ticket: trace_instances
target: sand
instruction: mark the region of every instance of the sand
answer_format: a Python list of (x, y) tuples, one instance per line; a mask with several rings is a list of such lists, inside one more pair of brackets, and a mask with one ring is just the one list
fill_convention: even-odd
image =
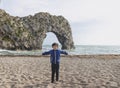
[(59, 82), (55, 82), (54, 84), (50, 83), (51, 81), (51, 67), (49, 57), (37, 56), (38, 57), (32, 56), (14, 56), (16, 57), (8, 56), (0, 56), (0, 88), (120, 88), (120, 55), (83, 55), (79, 56), (65, 56), (61, 57), (60, 72), (60, 78)]

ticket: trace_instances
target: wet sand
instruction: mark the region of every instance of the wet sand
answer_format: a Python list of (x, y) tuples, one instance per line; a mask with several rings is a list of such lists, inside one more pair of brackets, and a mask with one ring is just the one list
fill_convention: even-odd
[(60, 70), (60, 78), (59, 82), (55, 82), (54, 84), (49, 83), (51, 82), (51, 68), (50, 61), (48, 56), (43, 57), (43, 56), (0, 56), (0, 88), (120, 88), (120, 55), (78, 55), (76, 56), (63, 56), (61, 57)]

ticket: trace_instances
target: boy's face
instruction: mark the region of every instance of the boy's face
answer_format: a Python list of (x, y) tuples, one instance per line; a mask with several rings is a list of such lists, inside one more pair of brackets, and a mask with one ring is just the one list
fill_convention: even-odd
[(59, 46), (55, 45), (51, 47), (55, 50), (59, 49), (58, 48), (58, 47)]

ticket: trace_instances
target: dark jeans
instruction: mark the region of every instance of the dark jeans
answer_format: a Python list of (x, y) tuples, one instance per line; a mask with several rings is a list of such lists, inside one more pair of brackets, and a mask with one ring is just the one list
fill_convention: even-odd
[(59, 79), (59, 64), (53, 64), (52, 62), (51, 66), (52, 74), (52, 78), (51, 76), (52, 82), (51, 80), (52, 84), (54, 81), (54, 77), (56, 73), (56, 81), (60, 80)]

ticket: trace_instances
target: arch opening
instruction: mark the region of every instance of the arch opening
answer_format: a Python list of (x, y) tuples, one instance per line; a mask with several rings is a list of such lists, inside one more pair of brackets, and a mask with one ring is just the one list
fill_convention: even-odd
[(58, 39), (55, 33), (51, 32), (47, 32), (46, 34), (46, 38), (45, 36), (42, 46), (42, 47), (46, 47), (51, 48), (52, 43), (54, 43), (55, 42), (59, 44), (59, 48), (61, 48), (61, 44)]

